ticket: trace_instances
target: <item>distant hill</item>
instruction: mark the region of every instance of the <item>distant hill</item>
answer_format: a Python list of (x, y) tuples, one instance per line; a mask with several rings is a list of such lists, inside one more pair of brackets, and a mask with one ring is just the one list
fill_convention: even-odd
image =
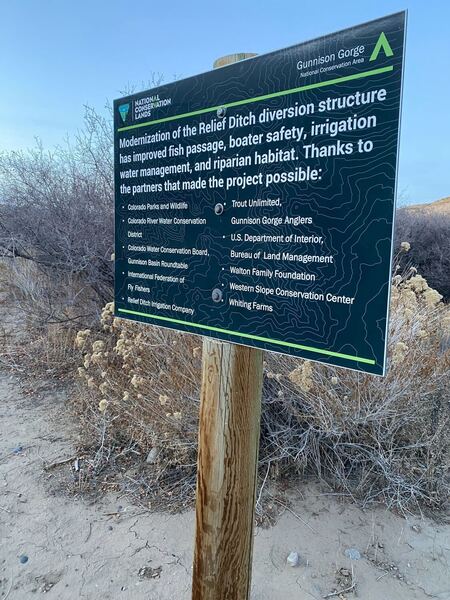
[(409, 211), (416, 212), (422, 212), (431, 214), (446, 213), (450, 213), (450, 197), (447, 197), (440, 200), (430, 203), (413, 205), (404, 207)]

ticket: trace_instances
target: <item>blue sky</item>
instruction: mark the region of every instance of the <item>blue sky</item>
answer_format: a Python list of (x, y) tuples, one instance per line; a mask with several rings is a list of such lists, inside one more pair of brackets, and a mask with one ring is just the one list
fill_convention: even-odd
[(153, 71), (163, 74), (168, 81), (209, 70), (214, 59), (228, 53), (246, 51), (264, 53), (406, 8), (409, 12), (407, 53), (400, 162), (399, 189), (402, 203), (428, 202), (450, 195), (450, 40), (448, 29), (450, 18), (450, 3), (444, 0), (425, 1), (397, 1), (275, 0), (229, 1), (219, 3), (172, 0), (164, 2), (121, 0), (57, 0), (4, 0), (2, 4), (0, 30), (0, 81), (3, 117), (0, 139), (0, 150), (21, 149), (32, 146), (37, 135), (48, 148), (62, 142), (66, 134), (73, 135), (82, 123), (83, 105), (88, 104), (103, 112), (105, 105), (130, 85), (138, 85), (150, 79)]

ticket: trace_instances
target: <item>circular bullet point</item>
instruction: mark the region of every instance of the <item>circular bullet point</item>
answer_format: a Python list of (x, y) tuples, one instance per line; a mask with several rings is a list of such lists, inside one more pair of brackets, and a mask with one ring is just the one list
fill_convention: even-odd
[(214, 211), (216, 215), (221, 215), (224, 211), (224, 205), (220, 203), (217, 203), (214, 208)]

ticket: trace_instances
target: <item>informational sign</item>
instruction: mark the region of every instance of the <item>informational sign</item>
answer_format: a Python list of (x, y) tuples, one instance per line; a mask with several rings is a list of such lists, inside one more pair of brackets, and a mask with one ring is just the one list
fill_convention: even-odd
[(291, 47), (266, 54), (117, 100), (114, 104), (116, 245), (115, 252), (115, 315), (125, 318), (377, 374), (384, 374), (389, 296), (405, 28), (405, 16), (403, 12)]

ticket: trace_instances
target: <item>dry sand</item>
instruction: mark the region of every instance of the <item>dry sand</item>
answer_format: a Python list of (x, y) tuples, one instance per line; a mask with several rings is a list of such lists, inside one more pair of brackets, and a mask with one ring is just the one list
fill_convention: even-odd
[[(25, 390), (14, 377), (2, 374), (0, 382), (0, 600), (23, 600), (36, 598), (45, 593), (49, 599), (180, 600), (190, 598), (190, 588), (194, 516), (192, 512), (173, 516), (148, 512), (130, 504), (126, 497), (112, 494), (97, 500), (69, 496), (63, 492), (60, 478), (71, 479), (70, 463), (46, 472), (43, 466), (72, 456), (74, 429), (69, 420), (63, 391)], [(381, 508), (363, 511), (353, 504), (331, 495), (324, 495), (318, 487), (310, 485), (303, 489), (303, 497), (293, 498), (292, 512), (286, 511), (272, 529), (256, 529), (252, 600), (319, 600), (334, 591), (348, 587), (350, 579), (342, 569), (352, 570), (357, 589), (334, 596), (339, 599), (400, 600), (450, 599), (450, 526), (415, 517), (406, 520)], [(294, 569), (286, 564), (286, 557), (292, 549), (300, 553), (302, 563)], [(345, 548), (357, 548), (361, 554), (360, 560), (350, 561), (345, 555)], [(23, 565), (19, 559), (23, 554), (29, 558)], [(24, 449), (13, 453), (19, 445)]]

